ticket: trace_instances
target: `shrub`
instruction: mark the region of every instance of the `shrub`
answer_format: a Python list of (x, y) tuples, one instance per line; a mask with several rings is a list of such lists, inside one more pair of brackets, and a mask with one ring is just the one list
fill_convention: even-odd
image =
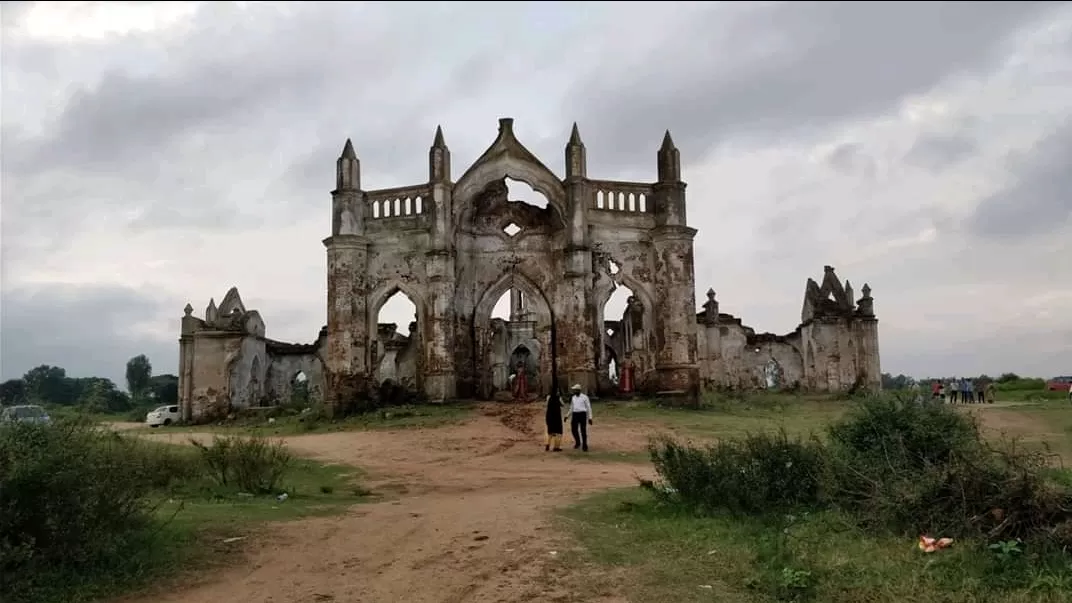
[(6, 577), (5, 590), (12, 600), (34, 600), (33, 590), (44, 577), (58, 573), (87, 574), (122, 561), (144, 549), (151, 533), (151, 503), (148, 496), (156, 485), (167, 484), (191, 467), (165, 447), (149, 445), (96, 429), (86, 421), (57, 421), (50, 425), (0, 424), (0, 573)]
[(882, 398), (876, 397), (863, 400), (843, 418), (829, 426), (827, 431), (831, 444), (851, 457), (853, 462), (879, 462), (918, 470), (924, 466), (945, 462), (957, 451), (976, 446), (981, 440), (978, 427), (972, 419), (954, 411), (944, 405), (903, 402), (895, 398)]
[(664, 483), (656, 491), (666, 493), (689, 506), (705, 511), (723, 509), (734, 513), (755, 514), (817, 504), (821, 499), (822, 457), (820, 443), (813, 441), (790, 440), (783, 430), (775, 434), (760, 433), (735, 440), (725, 440), (702, 449), (681, 444), (670, 438), (664, 437), (653, 440), (650, 446), (651, 459)]
[(245, 438), (232, 436), (233, 437), (216, 437), (210, 446), (190, 440), (199, 450), (212, 478), (222, 486), (233, 485), (247, 492), (259, 494), (274, 492), (291, 465), (293, 457), (282, 441), (272, 441), (261, 436)]
[(803, 507), (841, 508), (871, 530), (918, 534), (924, 532), (960, 538), (975, 538), (989, 541), (1021, 539), (1048, 546), (1072, 548), (1072, 488), (1056, 479), (1044, 453), (1018, 449), (1013, 442), (995, 447), (985, 442), (975, 421), (945, 405), (921, 404), (876, 397), (866, 399), (839, 421), (828, 426), (826, 444), (818, 440), (790, 440), (785, 433), (752, 435), (700, 448), (665, 438), (654, 439), (649, 451), (661, 484), (646, 483), (660, 497), (707, 513), (718, 510), (757, 515)]
[(864, 525), (877, 529), (888, 529), (905, 533), (933, 532), (949, 536), (999, 539), (1055, 537), (1054, 526), (1072, 518), (1072, 491), (1052, 479), (1044, 453), (1018, 449), (1013, 442), (996, 447), (985, 442), (975, 420), (945, 405), (915, 404), (886, 399), (869, 399), (828, 429), (826, 490), (832, 503), (855, 514)]

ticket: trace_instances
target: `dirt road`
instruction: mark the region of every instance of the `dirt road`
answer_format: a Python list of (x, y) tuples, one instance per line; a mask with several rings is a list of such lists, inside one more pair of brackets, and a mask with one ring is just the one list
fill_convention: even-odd
[[(248, 550), (244, 559), (179, 590), (152, 593), (135, 600), (146, 603), (218, 603), (232, 601), (275, 603), (324, 602), (415, 603), (555, 601), (582, 601), (564, 587), (570, 570), (559, 561), (571, 540), (552, 526), (552, 509), (581, 497), (587, 491), (635, 484), (637, 475), (650, 476), (648, 466), (578, 460), (579, 451), (544, 453), (541, 440), (542, 412), (537, 406), (486, 406), (480, 416), (461, 425), (440, 428), (318, 434), (287, 438), (296, 453), (323, 460), (351, 464), (369, 471), (372, 490), (400, 492), (393, 500), (355, 506), (343, 515), (270, 525)], [(634, 423), (598, 423), (592, 430), (593, 450), (633, 451), (643, 449), (648, 428)], [(159, 433), (152, 438), (185, 442), (191, 435)]]

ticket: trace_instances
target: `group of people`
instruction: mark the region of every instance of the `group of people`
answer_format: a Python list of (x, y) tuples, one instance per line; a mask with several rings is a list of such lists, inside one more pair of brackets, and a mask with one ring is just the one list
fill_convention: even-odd
[(994, 403), (994, 387), (993, 382), (974, 381), (970, 379), (952, 379), (947, 383), (937, 380), (932, 383), (932, 398), (943, 401), (947, 400), (951, 403)]
[(567, 403), (560, 395), (557, 387), (553, 388), (551, 393), (547, 398), (547, 403), (545, 416), (546, 430), (545, 451), (557, 452), (562, 450), (561, 446), (564, 428), (563, 410), (566, 410), (566, 417), (570, 419), (571, 433), (574, 443), (573, 449), (580, 449), (584, 452), (589, 451), (587, 427), (593, 425), (593, 418), (590, 398), (583, 391), (581, 385), (575, 384), (571, 389), (571, 394)]

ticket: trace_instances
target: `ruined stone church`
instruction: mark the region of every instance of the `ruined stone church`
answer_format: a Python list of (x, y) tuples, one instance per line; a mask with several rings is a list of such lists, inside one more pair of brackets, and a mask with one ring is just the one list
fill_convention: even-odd
[[(601, 180), (588, 177), (586, 148), (575, 124), (565, 147), (565, 176), (560, 178), (516, 139), (512, 119), (503, 118), (492, 145), (454, 181), (449, 150), (439, 128), (429, 151), (427, 182), (377, 191), (362, 189), (360, 162), (349, 139), (337, 161), (330, 236), (323, 240), (327, 253), (327, 323), (312, 344), (284, 343), (267, 338), (265, 323), (257, 311), (246, 308), (234, 287), (217, 304), (211, 300), (202, 319), (186, 304), (180, 339), (180, 401), (186, 420), (204, 420), (244, 407), (270, 405), (290, 400), (299, 387), (308, 397), (336, 410), (388, 381), (434, 400), (503, 398), (516, 374), (524, 370), (533, 396), (546, 395), (556, 374), (562, 387), (577, 383), (600, 395), (616, 395), (625, 370), (639, 394), (695, 394), (703, 389), (797, 388), (816, 392), (880, 387), (878, 329), (869, 286), (863, 285), (861, 299), (826, 266), (821, 282), (807, 279), (800, 325), (789, 335), (759, 334), (732, 315), (721, 312), (713, 290), (697, 313), (694, 268), (694, 228), (688, 225), (679, 152), (667, 131), (657, 154), (655, 183)], [(379, 311), (387, 300), (401, 291), (417, 308), (410, 324), (378, 324)], [(523, 182), (547, 198), (545, 208), (509, 198), (507, 179)], [(607, 300), (621, 286), (632, 292), (622, 316), (604, 316)], [(503, 296), (510, 296), (509, 317), (492, 318), (493, 309)]]

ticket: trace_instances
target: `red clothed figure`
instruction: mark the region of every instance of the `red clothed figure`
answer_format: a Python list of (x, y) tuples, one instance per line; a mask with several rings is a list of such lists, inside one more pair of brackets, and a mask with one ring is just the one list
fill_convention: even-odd
[(518, 363), (515, 374), (514, 389), (514, 399), (518, 401), (526, 401), (528, 396), (527, 372), (523, 363)]
[(633, 368), (632, 362), (630, 360), (626, 359), (622, 364), (620, 371), (619, 382), (619, 391), (624, 394), (632, 393), (634, 389)]

